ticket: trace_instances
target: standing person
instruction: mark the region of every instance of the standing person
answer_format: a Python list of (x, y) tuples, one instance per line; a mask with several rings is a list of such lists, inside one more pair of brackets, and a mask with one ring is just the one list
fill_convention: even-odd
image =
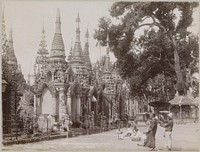
[(164, 121), (160, 121), (160, 126), (165, 128), (165, 132), (164, 136), (166, 140), (166, 144), (169, 151), (171, 151), (172, 147), (172, 137), (173, 123), (173, 118), (171, 117), (173, 117), (172, 113), (169, 113), (168, 115), (168, 119)]
[(155, 137), (157, 129), (157, 121), (155, 117), (155, 115), (156, 114), (152, 113), (150, 115), (150, 123), (147, 133), (146, 131), (147, 138), (145, 144), (144, 142), (144, 146), (149, 147), (147, 148), (151, 148), (151, 151), (155, 150), (156, 146), (155, 141)]
[(91, 111), (90, 118), (90, 129), (92, 129), (93, 131), (94, 127), (94, 111)]
[(123, 132), (121, 130), (121, 126), (122, 125), (118, 124), (118, 128), (116, 132), (118, 136), (118, 139), (123, 139)]
[(70, 119), (69, 116), (66, 116), (65, 120), (64, 118), (64, 125), (63, 123), (64, 127), (64, 131), (66, 131), (66, 135), (68, 139), (69, 129), (70, 131), (69, 127), (70, 123)]

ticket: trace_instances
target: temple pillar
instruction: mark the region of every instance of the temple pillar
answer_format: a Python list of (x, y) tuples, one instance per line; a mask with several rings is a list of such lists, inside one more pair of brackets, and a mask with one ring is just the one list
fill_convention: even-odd
[(66, 113), (66, 98), (64, 93), (64, 89), (62, 88), (60, 88), (59, 93), (59, 120), (66, 115), (67, 111)]
[(10, 102), (10, 108), (9, 106), (10, 110), (10, 115), (14, 115), (16, 112), (16, 92), (13, 88), (9, 90), (11, 91), (9, 92), (10, 94), (9, 98)]
[(76, 105), (77, 100), (76, 96), (72, 96), (71, 99), (71, 117), (72, 121), (76, 121), (76, 115), (77, 103)]
[(71, 115), (71, 95), (69, 94), (67, 94), (67, 112), (69, 115), (70, 117)]
[(77, 104), (76, 109), (77, 107), (76, 112), (76, 120), (79, 121), (80, 121), (81, 108), (81, 104), (80, 95), (77, 95), (77, 99), (76, 106)]
[(36, 95), (34, 93), (34, 96), (33, 103), (34, 101), (33, 106), (33, 112), (36, 113), (37, 112), (36, 109), (37, 111), (37, 106)]
[(39, 95), (35, 95), (34, 98), (35, 101), (36, 99), (36, 107), (35, 111), (36, 109), (36, 114), (40, 115), (41, 113), (41, 107), (42, 109), (41, 103), (41, 99)]
[(72, 103), (71, 91), (71, 87), (69, 87), (67, 93), (67, 99), (66, 106), (67, 112), (66, 112), (68, 115), (71, 121), (72, 121), (72, 105), (71, 101)]
[(52, 117), (52, 122), (55, 122), (56, 120), (57, 113), (56, 110), (56, 94), (52, 94), (52, 115), (51, 113)]
[(88, 102), (87, 100), (88, 104), (87, 103), (88, 108), (87, 106), (88, 111), (87, 111), (89, 115), (91, 112), (91, 101), (92, 97), (90, 95), (88, 98)]
[(34, 113), (37, 114), (37, 99), (35, 93), (34, 96)]

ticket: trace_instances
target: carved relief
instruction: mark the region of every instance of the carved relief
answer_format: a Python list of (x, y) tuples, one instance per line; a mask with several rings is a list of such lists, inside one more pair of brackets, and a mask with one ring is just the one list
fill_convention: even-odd
[(62, 94), (60, 101), (60, 108), (61, 112), (59, 113), (63, 114), (66, 114), (66, 104), (64, 98), (64, 96)]

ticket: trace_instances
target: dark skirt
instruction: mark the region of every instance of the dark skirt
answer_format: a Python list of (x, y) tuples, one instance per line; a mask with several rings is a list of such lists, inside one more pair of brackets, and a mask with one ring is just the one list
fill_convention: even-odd
[(144, 144), (144, 146), (151, 148), (155, 148), (155, 136), (152, 132), (152, 131), (148, 133), (147, 134), (147, 138)]

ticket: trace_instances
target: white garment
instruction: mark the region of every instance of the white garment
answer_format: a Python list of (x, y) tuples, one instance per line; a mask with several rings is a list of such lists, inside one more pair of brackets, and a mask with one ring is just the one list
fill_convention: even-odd
[(132, 138), (137, 139), (139, 139), (143, 141), (146, 140), (146, 135), (142, 133), (139, 131), (137, 131), (132, 137)]
[(133, 133), (133, 132), (131, 128), (128, 128), (124, 134), (124, 136), (129, 136), (130, 137)]
[(172, 132), (165, 132), (165, 136), (166, 144), (168, 148), (172, 148)]
[(123, 132), (120, 130), (118, 128), (116, 132), (118, 136), (118, 139), (123, 139)]

